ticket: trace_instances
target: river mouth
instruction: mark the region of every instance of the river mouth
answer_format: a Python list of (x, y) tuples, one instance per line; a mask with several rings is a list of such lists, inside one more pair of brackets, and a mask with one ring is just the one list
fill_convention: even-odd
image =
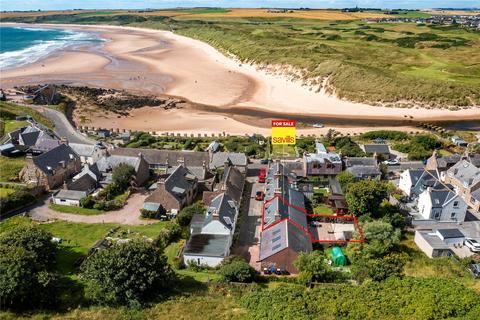
[(382, 126), (401, 127), (409, 126), (414, 127), (426, 123), (439, 126), (448, 130), (471, 131), (480, 131), (480, 119), (476, 120), (465, 120), (461, 119), (457, 120), (418, 120), (407, 117), (403, 119), (390, 119), (380, 116), (377, 118), (368, 117), (348, 116), (298, 114), (293, 114), (286, 112), (277, 112), (256, 108), (239, 107), (223, 108), (206, 105), (195, 105), (196, 109), (213, 113), (222, 113), (229, 116), (246, 116), (252, 118), (256, 118), (260, 120), (273, 119), (289, 119), (298, 121), (307, 125), (316, 125), (320, 124), (326, 127), (332, 126), (353, 127), (359, 126), (370, 127)]

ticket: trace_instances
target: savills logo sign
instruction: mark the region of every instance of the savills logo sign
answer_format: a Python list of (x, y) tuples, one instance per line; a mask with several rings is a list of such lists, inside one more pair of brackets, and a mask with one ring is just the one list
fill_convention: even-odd
[(272, 120), (272, 145), (290, 145), (296, 143), (296, 120)]

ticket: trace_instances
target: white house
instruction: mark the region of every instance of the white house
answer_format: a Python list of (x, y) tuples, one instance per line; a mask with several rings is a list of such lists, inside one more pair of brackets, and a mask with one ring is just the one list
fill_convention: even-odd
[(464, 222), (467, 210), (467, 204), (457, 195), (453, 192), (447, 189), (436, 190), (430, 187), (421, 193), (418, 199), (418, 209), (421, 217), (426, 220), (435, 220), (445, 222)]
[(226, 193), (221, 193), (213, 199), (208, 207), (205, 215), (195, 215), (191, 224), (191, 236), (183, 252), (184, 261), (187, 265), (189, 261), (194, 261), (198, 264), (214, 267), (221, 263), (225, 257), (229, 256), (238, 215), (239, 209), (239, 204)]
[(401, 173), (399, 181), (399, 189), (403, 191), (403, 193), (409, 197), (414, 198), (419, 196), (426, 188), (431, 187), (439, 187), (443, 188), (443, 186), (439, 180), (437, 172), (434, 170), (427, 170), (419, 169), (415, 170), (409, 169)]
[(55, 204), (69, 206), (80, 206), (80, 200), (87, 196), (87, 192), (83, 191), (69, 190), (62, 189), (53, 194), (52, 197), (52, 202)]

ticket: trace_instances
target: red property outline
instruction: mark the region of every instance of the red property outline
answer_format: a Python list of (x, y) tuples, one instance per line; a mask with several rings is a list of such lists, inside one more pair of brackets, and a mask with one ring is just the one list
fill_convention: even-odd
[[(358, 220), (356, 216), (334, 216), (323, 214), (313, 214), (309, 213), (304, 209), (289, 203), (282, 197), (277, 195), (270, 199), (264, 202), (262, 206), (262, 219), (261, 230), (262, 232), (286, 220), (301, 230), (305, 233), (308, 234), (312, 243), (364, 243), (365, 241), (363, 233), (359, 225)], [(276, 199), (278, 199), (288, 206), (293, 208), (299, 211), (304, 213), (308, 217), (324, 217), (334, 219), (338, 219), (353, 220), (354, 225), (360, 234), (361, 240), (314, 240), (311, 232), (305, 229), (297, 223), (289, 218), (285, 218), (275, 222), (265, 228), (264, 226), (265, 224), (264, 218), (265, 208), (266, 205)]]

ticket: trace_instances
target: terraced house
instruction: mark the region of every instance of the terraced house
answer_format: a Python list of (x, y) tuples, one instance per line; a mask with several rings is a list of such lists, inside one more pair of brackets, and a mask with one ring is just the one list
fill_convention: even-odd
[(480, 212), (480, 169), (470, 162), (465, 159), (463, 159), (446, 171), (445, 182), (452, 185), (456, 193), (476, 212)]
[(80, 158), (67, 144), (62, 144), (40, 155), (36, 156), (27, 156), (25, 166), (21, 171), (19, 175), (21, 180), (25, 183), (34, 186), (42, 186), (47, 190), (52, 190), (62, 185), (67, 180), (71, 179), (75, 174), (81, 170), (81, 163)]

